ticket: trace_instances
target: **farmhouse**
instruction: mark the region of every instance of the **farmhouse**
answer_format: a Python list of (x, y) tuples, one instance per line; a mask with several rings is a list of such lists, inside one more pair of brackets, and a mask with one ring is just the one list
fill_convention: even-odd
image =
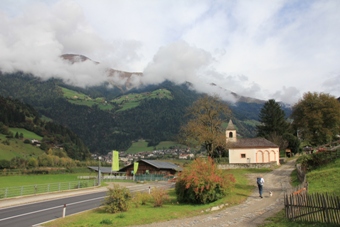
[(234, 164), (239, 163), (267, 163), (275, 161), (277, 165), (280, 165), (279, 160), (279, 146), (264, 138), (237, 138), (236, 128), (235, 127), (231, 120), (230, 120), (226, 129), (226, 145), (229, 152), (229, 162)]

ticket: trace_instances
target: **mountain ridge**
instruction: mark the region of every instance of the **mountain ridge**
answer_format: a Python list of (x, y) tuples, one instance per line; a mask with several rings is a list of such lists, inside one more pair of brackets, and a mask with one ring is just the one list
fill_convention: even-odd
[[(191, 88), (189, 82), (179, 85), (169, 81), (158, 84), (143, 86), (136, 88), (110, 86), (109, 82), (105, 82), (101, 85), (83, 88), (64, 83), (61, 79), (53, 78), (46, 80), (39, 79), (33, 75), (20, 72), (8, 74), (0, 73), (0, 95), (17, 99), (34, 107), (40, 115), (50, 119), (57, 123), (69, 128), (81, 138), (92, 153), (106, 153), (114, 149), (119, 150), (127, 150), (133, 142), (144, 138), (152, 146), (157, 145), (160, 141), (175, 140), (180, 127), (187, 121), (185, 114), (188, 107), (202, 95)], [(230, 117), (238, 128), (238, 132), (244, 137), (253, 137), (257, 134), (255, 126), (258, 119), (258, 115), (265, 101), (253, 99), (238, 99), (244, 102), (228, 103), (233, 113)], [(78, 92), (89, 98), (79, 98), (75, 100), (66, 97), (65, 92), (71, 92), (68, 97), (78, 96), (71, 93)], [(79, 56), (77, 61), (85, 61), (89, 58)], [(133, 100), (132, 95), (148, 97)], [(159, 92), (163, 89), (167, 92), (167, 96), (172, 98), (164, 98), (165, 93)], [(288, 117), (290, 109), (286, 108), (286, 112)], [(122, 107), (129, 104), (129, 108)], [(132, 76), (132, 72), (126, 76)]]
[[(122, 80), (126, 79), (125, 88), (127, 89), (125, 90), (120, 86), (118, 86), (112, 82), (111, 85), (117, 86), (118, 87), (123, 91), (127, 91), (134, 88), (131, 82), (131, 78), (133, 75), (143, 77), (143, 73), (141, 72), (128, 72), (110, 68), (107, 69), (108, 75), (108, 79), (110, 83), (110, 77), (117, 76), (121, 78)], [(265, 103), (266, 101), (250, 97), (243, 96), (239, 95), (236, 93), (221, 87), (214, 83), (211, 83), (208, 85), (217, 87), (222, 90), (226, 92), (228, 92), (235, 98), (236, 102), (260, 103), (261, 104)], [(100, 64), (100, 62), (94, 61), (91, 59), (83, 55), (75, 54), (62, 54), (61, 58), (70, 62), (73, 64), (76, 62), (80, 62), (89, 61), (93, 62), (96, 64)], [(187, 81), (187, 83), (191, 85), (191, 81)], [(144, 84), (139, 84), (140, 87)]]

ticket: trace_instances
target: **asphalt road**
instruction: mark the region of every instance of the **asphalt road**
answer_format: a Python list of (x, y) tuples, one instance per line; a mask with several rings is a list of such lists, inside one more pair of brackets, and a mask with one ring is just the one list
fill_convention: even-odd
[[(96, 208), (102, 204), (103, 200), (106, 195), (107, 191), (101, 191), (88, 194), (78, 195), (73, 196), (65, 198), (61, 198), (47, 201), (39, 202), (29, 204), (6, 208), (0, 209), (0, 227), (28, 227), (32, 226), (55, 219), (63, 217), (64, 206), (66, 203), (65, 216)], [(131, 192), (142, 191), (147, 191), (150, 186), (156, 186), (154, 185), (142, 184), (128, 187)], [(168, 184), (158, 184), (157, 188), (158, 187), (169, 187), (172, 185)]]
[(0, 210), (0, 227), (26, 227), (58, 218), (62, 217), (64, 204), (66, 204), (66, 215), (69, 215), (98, 207), (101, 203), (107, 192), (101, 192), (97, 193), (83, 195), (42, 202), (9, 208)]

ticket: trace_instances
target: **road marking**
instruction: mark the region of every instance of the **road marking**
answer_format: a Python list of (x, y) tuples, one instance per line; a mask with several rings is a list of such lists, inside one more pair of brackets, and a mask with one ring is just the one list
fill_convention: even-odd
[[(1, 219), (0, 220), (1, 221), (3, 221), (19, 217), (28, 215), (36, 213), (45, 211), (63, 207), (63, 205), (61, 205), (57, 206), (48, 208), (35, 211), (22, 214), (9, 217)], [(77, 204), (91, 201), (101, 199), (106, 197), (96, 197), (98, 198), (94, 198), (86, 200), (78, 201), (79, 202), (68, 203), (67, 206), (69, 206)]]

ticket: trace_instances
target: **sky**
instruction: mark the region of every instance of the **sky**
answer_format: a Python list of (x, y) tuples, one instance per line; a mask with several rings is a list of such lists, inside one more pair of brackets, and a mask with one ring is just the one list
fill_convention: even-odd
[[(160, 83), (167, 79), (178, 84), (190, 82), (197, 91), (217, 95), (226, 100), (231, 100), (228, 90), (244, 96), (265, 100), (272, 99), (289, 104), (294, 104), (301, 99), (306, 92), (326, 93), (340, 98), (340, 0), (180, 0), (38, 0), (0, 0), (0, 71), (7, 73), (21, 71), (33, 74), (44, 79), (55, 77), (63, 79), (67, 83), (84, 87), (99, 84), (107, 80), (107, 68), (130, 72), (142, 72), (143, 76), (134, 75), (131, 81), (136, 86)], [(60, 58), (61, 54), (81, 54), (101, 64), (96, 64), (90, 61), (72, 64)], [(114, 83), (123, 83), (119, 77), (113, 76)]]

